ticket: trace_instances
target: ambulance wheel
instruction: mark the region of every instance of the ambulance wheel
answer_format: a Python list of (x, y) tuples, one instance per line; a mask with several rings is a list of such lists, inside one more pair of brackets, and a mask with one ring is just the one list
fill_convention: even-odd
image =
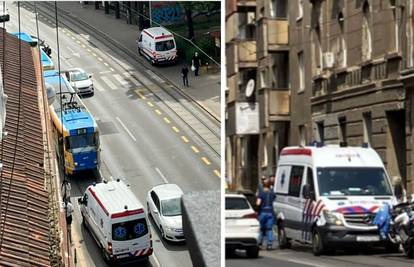
[(82, 225), (86, 230), (88, 228), (84, 215), (82, 215)]
[(319, 256), (325, 253), (325, 250), (320, 233), (315, 229), (312, 234), (312, 249), (313, 253), (315, 256)]
[(109, 264), (110, 262), (110, 258), (106, 251), (104, 247), (101, 247), (102, 252), (103, 256), (105, 262)]
[(284, 228), (280, 223), (278, 226), (278, 241), (280, 249), (285, 249), (290, 248), (291, 244), (288, 239), (287, 240), (286, 233)]

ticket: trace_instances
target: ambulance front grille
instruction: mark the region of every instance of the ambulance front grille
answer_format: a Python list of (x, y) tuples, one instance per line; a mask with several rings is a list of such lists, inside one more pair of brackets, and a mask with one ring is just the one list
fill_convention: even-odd
[(375, 214), (371, 213), (359, 213), (355, 214), (344, 214), (344, 216), (346, 223), (350, 225), (361, 226), (373, 226), (373, 223), (372, 223), (375, 216)]

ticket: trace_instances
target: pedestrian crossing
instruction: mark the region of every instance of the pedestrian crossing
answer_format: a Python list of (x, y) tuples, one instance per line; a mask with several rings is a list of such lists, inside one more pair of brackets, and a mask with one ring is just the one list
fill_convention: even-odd
[(123, 90), (127, 90), (132, 88), (136, 89), (137, 88), (154, 85), (154, 82), (141, 75), (143, 74), (136, 71), (132, 71), (131, 73), (127, 72), (121, 74), (112, 72), (104, 72), (94, 73), (92, 79), (94, 84), (95, 90), (99, 91), (99, 92)]

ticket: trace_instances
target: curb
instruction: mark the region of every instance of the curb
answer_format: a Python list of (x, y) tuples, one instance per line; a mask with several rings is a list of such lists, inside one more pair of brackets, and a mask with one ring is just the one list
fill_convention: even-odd
[[(96, 28), (77, 16), (70, 12), (60, 7), (58, 7), (65, 15), (72, 18), (77, 20), (77, 21), (93, 31), (103, 36), (109, 40), (115, 45), (119, 47), (124, 53), (130, 56), (135, 59), (137, 59), (137, 55), (132, 51), (124, 46), (117, 40), (113, 39), (107, 34)], [(174, 88), (180, 92), (184, 96), (193, 102), (194, 102), (202, 109), (221, 124), (221, 118), (213, 112), (203, 104), (199, 101), (184, 91), (178, 86), (168, 78), (161, 74), (155, 69), (151, 69), (155, 74), (161, 77), (174, 86)], [(140, 62), (143, 60), (139, 59), (136, 61)]]

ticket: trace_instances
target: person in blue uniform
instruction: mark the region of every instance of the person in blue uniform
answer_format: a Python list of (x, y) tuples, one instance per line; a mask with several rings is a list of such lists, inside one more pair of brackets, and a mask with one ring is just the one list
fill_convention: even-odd
[(259, 245), (261, 248), (263, 241), (265, 235), (267, 239), (267, 248), (268, 250), (272, 249), (273, 235), (273, 229), (272, 229), (274, 222), (273, 202), (275, 198), (275, 194), (270, 188), (270, 180), (265, 180), (263, 184), (263, 189), (259, 193), (256, 203), (257, 206), (259, 206), (259, 218), (260, 226)]

